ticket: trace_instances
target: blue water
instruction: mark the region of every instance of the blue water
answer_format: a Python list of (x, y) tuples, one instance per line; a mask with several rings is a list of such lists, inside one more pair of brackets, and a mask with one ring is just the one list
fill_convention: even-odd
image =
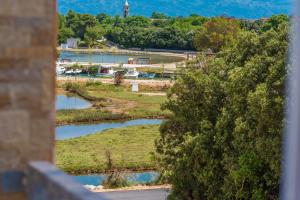
[[(131, 173), (125, 174), (125, 178), (126, 177), (128, 181), (136, 183), (143, 184), (149, 183), (155, 181), (156, 181), (159, 176), (159, 173), (155, 172), (143, 172), (139, 173)], [(92, 185), (96, 186), (101, 185), (106, 178), (106, 176), (104, 175), (83, 175), (81, 176), (73, 176), (73, 178), (81, 184), (84, 185)]]
[[(128, 59), (131, 58), (146, 57), (142, 55), (126, 55), (110, 54), (90, 53), (89, 54), (85, 53), (71, 52), (66, 51), (62, 51), (61, 50), (59, 59), (70, 59), (74, 62), (84, 62), (105, 63), (128, 63)], [(152, 54), (145, 56), (151, 58), (151, 63), (155, 64), (156, 63), (163, 63), (178, 62), (183, 60), (183, 58), (171, 56), (163, 56), (155, 54)]]
[(88, 54), (84, 54), (71, 52), (62, 51), (60, 54), (60, 59), (70, 59), (74, 62), (87, 62), (106, 63), (127, 63), (128, 61), (129, 56), (127, 55), (121, 55), (103, 54), (96, 54), (92, 53)]
[(71, 96), (61, 95), (57, 95), (56, 104), (56, 110), (69, 109), (85, 109), (91, 107), (92, 105), (91, 103), (77, 96)]
[(161, 124), (163, 120), (149, 119), (140, 119), (138, 120), (133, 120), (122, 122), (116, 122), (104, 123), (80, 125), (72, 125), (58, 126), (56, 129), (56, 140), (61, 140), (79, 137), (99, 132), (109, 129), (116, 128), (126, 127), (131, 126), (144, 125)]
[[(130, 15), (137, 15), (150, 16), (153, 11), (162, 12), (170, 16), (187, 16), (194, 13), (205, 16), (216, 16), (225, 15), (243, 18), (253, 19), (270, 16), (274, 14), (279, 14), (281, 13), (290, 14), (292, 9), (292, 0), (187, 0), (134, 0), (129, 0), (130, 8)], [(116, 0), (112, 1), (106, 0), (58, 0), (58, 11), (65, 14), (71, 9), (81, 13), (89, 13), (91, 14), (106, 13), (110, 15), (118, 15), (122, 16), (123, 7), (125, 0)]]

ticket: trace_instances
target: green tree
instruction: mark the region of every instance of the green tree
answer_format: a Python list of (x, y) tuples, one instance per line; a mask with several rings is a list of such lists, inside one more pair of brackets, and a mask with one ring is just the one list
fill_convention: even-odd
[(201, 51), (206, 51), (207, 49), (211, 49), (216, 52), (220, 51), (223, 46), (229, 43), (236, 38), (237, 34), (240, 30), (240, 27), (238, 21), (233, 19), (223, 18), (212, 18), (212, 19), (205, 23), (197, 33), (194, 40), (196, 48)]
[(124, 19), (124, 23), (128, 26), (135, 27), (149, 27), (149, 26), (151, 23), (149, 19), (145, 17), (141, 16), (129, 16), (131, 17), (127, 17)]
[(286, 59), (288, 43), (288, 26), (282, 22), (277, 30), (272, 29), (260, 34), (253, 32), (239, 32), (234, 40), (224, 46), (216, 57), (208, 58), (201, 56), (195, 61), (188, 64), (188, 68), (172, 87), (168, 95), (168, 102), (162, 106), (173, 113), (172, 117), (161, 125), (161, 138), (156, 141), (157, 153), (157, 158), (162, 169), (162, 176), (173, 185), (172, 198), (177, 199), (279, 199), (279, 191), (281, 151), (281, 145), (284, 115), (284, 102), (286, 71)]
[(58, 17), (58, 28), (60, 29), (65, 27), (66, 25), (66, 17), (63, 15), (59, 14)]
[(108, 19), (109, 21), (111, 17), (108, 15), (104, 13), (100, 13), (102, 14), (99, 14), (96, 16), (97, 20), (101, 23), (105, 23)]
[(72, 29), (67, 27), (63, 27), (59, 29), (58, 40), (59, 44), (65, 43), (66, 42), (68, 38), (70, 38), (74, 36), (74, 33)]
[(95, 27), (89, 27), (87, 28), (85, 33), (84, 36), (84, 40), (88, 47), (93, 47), (96, 43), (97, 45), (97, 40), (101, 40), (104, 34), (104, 31), (102, 27), (98, 26), (93, 26)]
[(166, 19), (169, 17), (164, 14), (165, 13), (154, 12), (153, 12), (151, 16), (152, 19)]
[(67, 14), (66, 19), (66, 26), (72, 29), (75, 34), (76, 37), (82, 39), (82, 40), (84, 39), (84, 35), (88, 27), (93, 27), (97, 25), (98, 25), (98, 21), (96, 17), (92, 15), (88, 14), (80, 14), (73, 12), (75, 11), (70, 10)]
[(271, 29), (275, 29), (275, 30), (279, 28), (280, 24), (284, 23), (288, 23), (289, 19), (289, 17), (287, 15), (283, 14), (279, 15), (274, 15), (269, 18), (263, 25), (262, 27), (262, 31), (267, 31)]

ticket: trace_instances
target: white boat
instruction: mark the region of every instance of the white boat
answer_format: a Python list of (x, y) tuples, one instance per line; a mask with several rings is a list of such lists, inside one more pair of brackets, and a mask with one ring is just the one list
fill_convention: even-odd
[(61, 75), (65, 73), (66, 72), (66, 68), (61, 66), (56, 66), (56, 73), (57, 75)]
[(115, 72), (113, 68), (114, 67), (108, 66), (101, 66), (100, 68), (99, 66), (98, 74), (106, 76), (114, 76)]
[(64, 73), (69, 75), (74, 74), (74, 70), (71, 69), (71, 70), (66, 71), (66, 72)]
[(135, 69), (129, 69), (125, 75), (123, 76), (126, 78), (138, 78), (138, 77), (140, 73), (134, 68)]
[(81, 69), (78, 69), (74, 70), (74, 72), (75, 74), (79, 74), (83, 72), (82, 71)]
[(71, 69), (67, 71), (65, 71), (65, 74), (70, 75), (78, 74), (82, 73), (82, 70), (80, 69)]

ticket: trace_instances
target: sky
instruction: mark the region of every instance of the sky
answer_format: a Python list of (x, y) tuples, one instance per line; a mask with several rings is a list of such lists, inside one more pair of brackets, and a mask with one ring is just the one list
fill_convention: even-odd
[[(283, 13), (287, 14), (291, 14), (292, 0), (128, 0), (130, 5), (130, 15), (137, 15), (150, 16), (153, 11), (161, 12), (171, 16), (187, 16), (191, 14), (197, 14), (205, 16), (218, 16), (222, 15), (233, 16), (239, 18), (257, 19), (263, 17), (268, 17), (274, 14), (279, 14)], [(99, 13), (106, 13), (110, 15), (122, 15), (122, 10), (125, 0), (58, 0), (58, 12), (65, 14), (71, 9), (77, 12), (82, 13), (98, 14)]]

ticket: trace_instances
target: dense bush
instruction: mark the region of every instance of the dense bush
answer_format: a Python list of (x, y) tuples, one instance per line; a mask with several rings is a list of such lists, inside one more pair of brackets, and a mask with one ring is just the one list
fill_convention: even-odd
[(235, 40), (223, 47), (220, 53), (212, 58), (199, 57), (197, 61), (190, 63), (186, 72), (178, 79), (168, 95), (168, 102), (162, 106), (173, 113), (172, 117), (161, 126), (161, 137), (156, 143), (159, 161), (161, 165), (163, 177), (173, 185), (173, 192), (169, 199), (278, 199), (280, 177), (281, 147), (284, 112), (284, 103), (286, 71), (286, 57), (288, 42), (287, 29), (287, 23), (283, 22), (276, 28), (271, 28), (267, 31), (258, 33), (243, 31), (238, 34)]

